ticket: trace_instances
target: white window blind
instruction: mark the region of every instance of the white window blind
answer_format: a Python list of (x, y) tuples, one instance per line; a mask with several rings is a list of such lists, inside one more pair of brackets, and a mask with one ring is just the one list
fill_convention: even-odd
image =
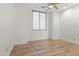
[(46, 14), (45, 12), (33, 11), (33, 30), (43, 30), (47, 29), (47, 25)]
[(46, 14), (44, 13), (40, 13), (40, 29), (46, 29)]

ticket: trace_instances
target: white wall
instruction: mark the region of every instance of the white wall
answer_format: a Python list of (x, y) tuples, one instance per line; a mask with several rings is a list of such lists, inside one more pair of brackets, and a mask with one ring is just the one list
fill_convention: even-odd
[(49, 13), (48, 11), (49, 19), (49, 39), (53, 39), (53, 12), (51, 10)]
[(59, 23), (60, 19), (60, 15), (59, 12), (54, 11), (53, 14), (53, 30), (50, 32), (53, 32), (53, 37), (52, 35), (53, 40), (58, 39), (60, 38), (59, 34), (60, 30), (59, 26), (60, 28), (60, 21)]
[(61, 12), (59, 11), (60, 12), (55, 12), (54, 10), (53, 14), (51, 11), (49, 14), (49, 21), (50, 19), (49, 24), (49, 38), (52, 39), (64, 39), (64, 40), (78, 44), (79, 44), (79, 6), (76, 6), (62, 11)]
[(16, 42), (17, 44), (26, 43), (29, 41), (31, 41), (32, 37), (32, 9), (26, 4), (22, 3), (18, 4), (20, 3), (14, 5), (16, 5)]
[(5, 4), (7, 3), (3, 4), (4, 3), (0, 4), (0, 55), (8, 55), (10, 51), (10, 46), (11, 48), (14, 42), (15, 36), (15, 26), (14, 13), (15, 11), (14, 4)]
[(79, 6), (77, 6), (72, 8), (71, 8), (64, 11), (61, 11), (63, 12), (59, 15), (61, 15), (60, 24), (60, 37), (68, 41), (75, 42), (73, 43), (78, 43), (79, 45)]
[(32, 38), (33, 42), (35, 40), (40, 40), (49, 39), (48, 35), (49, 37), (48, 32), (48, 30), (42, 30), (40, 31), (32, 31)]
[(60, 13), (56, 11), (53, 11), (49, 12), (49, 38), (55, 40), (55, 39), (59, 39), (60, 38), (59, 33), (60, 35), (60, 27), (59, 29), (60, 25)]
[(0, 4), (0, 55), (9, 55), (9, 54), (11, 51), (12, 47), (16, 44), (26, 43), (31, 40), (32, 36), (32, 22), (31, 24), (32, 20), (32, 9), (26, 4), (10, 4), (6, 3), (8, 4)]

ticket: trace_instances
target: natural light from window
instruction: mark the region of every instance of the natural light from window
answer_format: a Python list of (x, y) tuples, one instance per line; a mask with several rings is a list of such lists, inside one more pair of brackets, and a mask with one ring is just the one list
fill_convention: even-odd
[(33, 30), (46, 30), (47, 28), (47, 21), (46, 16), (46, 12), (33, 11)]

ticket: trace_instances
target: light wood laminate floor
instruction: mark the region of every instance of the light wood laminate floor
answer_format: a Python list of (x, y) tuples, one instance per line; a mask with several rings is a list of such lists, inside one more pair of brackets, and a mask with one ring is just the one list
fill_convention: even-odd
[(64, 41), (65, 40), (39, 40), (35, 41), (31, 41), (25, 44), (15, 45), (12, 50), (10, 55), (13, 56), (79, 56), (79, 45), (78, 45)]

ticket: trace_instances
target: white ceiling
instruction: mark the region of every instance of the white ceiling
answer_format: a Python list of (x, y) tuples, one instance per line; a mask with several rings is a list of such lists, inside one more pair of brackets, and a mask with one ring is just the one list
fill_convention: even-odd
[[(45, 3), (30, 3), (28, 4), (31, 8), (32, 7), (33, 10), (43, 11), (47, 11), (48, 8), (42, 8), (40, 7), (44, 7), (48, 5)], [(79, 3), (60, 3), (58, 6), (57, 12), (58, 11), (59, 11), (72, 7), (79, 5)], [(56, 10), (54, 7), (53, 9), (49, 9), (52, 10)]]

